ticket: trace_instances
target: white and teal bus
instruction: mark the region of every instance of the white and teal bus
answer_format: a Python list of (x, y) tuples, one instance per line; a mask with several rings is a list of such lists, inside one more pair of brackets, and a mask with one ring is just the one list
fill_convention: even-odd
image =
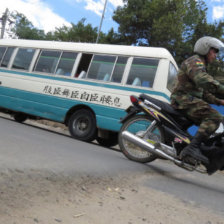
[(174, 59), (166, 49), (160, 48), (132, 46), (80, 43), (48, 41), (20, 40), (16, 39), (2, 39), (0, 42), (0, 105), (1, 111), (9, 113), (13, 116), (16, 121), (23, 122), (28, 118), (39, 119), (46, 119), (62, 123), (68, 126), (69, 131), (74, 138), (85, 141), (91, 141), (96, 139), (101, 145), (108, 146), (114, 146), (117, 142), (117, 134), (121, 126), (119, 122), (120, 118), (125, 116), (125, 110), (130, 104), (129, 96), (133, 94), (138, 95), (142, 93), (148, 94), (163, 101), (169, 101), (170, 94), (177, 71), (177, 66)]

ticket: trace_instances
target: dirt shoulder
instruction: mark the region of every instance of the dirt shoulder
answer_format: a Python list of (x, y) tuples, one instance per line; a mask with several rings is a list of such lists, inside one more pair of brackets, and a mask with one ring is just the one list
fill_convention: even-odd
[[(200, 207), (193, 202), (187, 203), (176, 198), (171, 195), (144, 186), (144, 182), (150, 178), (150, 175), (133, 176), (133, 174), (129, 176), (106, 176), (104, 177), (90, 176), (83, 174), (75, 174), (67, 176), (61, 173), (54, 173), (47, 170), (7, 170), (0, 170), (0, 223), (5, 224), (55, 224), (59, 223), (66, 224), (133, 224), (140, 224), (144, 223), (157, 224), (224, 224), (224, 217), (205, 208)], [(51, 123), (43, 121), (37, 123), (33, 121), (27, 121), (28, 124), (40, 126), (40, 127), (68, 134), (67, 129), (59, 124)]]
[(61, 174), (57, 174), (42, 170), (8, 170), (0, 173), (0, 184), (1, 188), (0, 195), (0, 223), (9, 224), (30, 224), (34, 223), (47, 224), (63, 223), (68, 224), (76, 223), (77, 224), (104, 224), (108, 223), (113, 224), (134, 224), (138, 223), (165, 224), (181, 223), (186, 224), (223, 224), (223, 217), (202, 207), (198, 207), (193, 203), (187, 203), (179, 200), (167, 194), (148, 188), (141, 184), (144, 178), (150, 178), (146, 176), (129, 179), (123, 176), (117, 177), (98, 177), (78, 175), (68, 177)]

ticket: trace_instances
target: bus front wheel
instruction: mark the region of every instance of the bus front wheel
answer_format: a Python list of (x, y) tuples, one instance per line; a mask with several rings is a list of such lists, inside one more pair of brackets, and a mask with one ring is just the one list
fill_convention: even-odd
[(70, 117), (68, 125), (69, 131), (72, 137), (83, 141), (87, 141), (89, 142), (95, 140), (96, 136), (96, 120), (94, 114), (89, 110), (85, 109), (81, 109), (79, 110), (78, 110)]

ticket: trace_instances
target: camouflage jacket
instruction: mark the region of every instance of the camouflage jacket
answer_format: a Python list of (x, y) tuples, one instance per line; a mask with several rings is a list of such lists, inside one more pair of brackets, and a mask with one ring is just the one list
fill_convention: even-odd
[(191, 105), (194, 105), (203, 100), (210, 104), (214, 104), (219, 105), (221, 100), (212, 94), (216, 93), (220, 85), (220, 83), (207, 73), (206, 68), (206, 64), (204, 58), (198, 55), (194, 55), (183, 62), (178, 73), (177, 78), (177, 82), (175, 87), (171, 95), (171, 103), (174, 108), (179, 109), (183, 109), (187, 108)]

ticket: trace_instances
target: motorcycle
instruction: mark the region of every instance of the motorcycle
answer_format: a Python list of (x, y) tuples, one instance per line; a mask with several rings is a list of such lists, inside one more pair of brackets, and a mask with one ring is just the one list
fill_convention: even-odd
[(215, 134), (204, 140), (200, 147), (202, 154), (208, 158), (209, 163), (205, 163), (188, 156), (180, 159), (180, 154), (184, 147), (191, 142), (192, 137), (188, 130), (194, 123), (188, 120), (178, 111), (172, 108), (170, 104), (151, 97), (142, 93), (139, 97), (133, 95), (129, 97), (133, 105), (126, 109), (127, 115), (121, 120), (122, 126), (119, 133), (119, 146), (124, 155), (129, 159), (137, 162), (148, 163), (153, 161), (158, 158), (172, 161), (176, 165), (189, 171), (197, 171), (201, 173), (206, 173), (210, 175), (214, 173), (218, 170), (224, 170), (224, 135), (223, 122), (220, 126), (219, 130)]

